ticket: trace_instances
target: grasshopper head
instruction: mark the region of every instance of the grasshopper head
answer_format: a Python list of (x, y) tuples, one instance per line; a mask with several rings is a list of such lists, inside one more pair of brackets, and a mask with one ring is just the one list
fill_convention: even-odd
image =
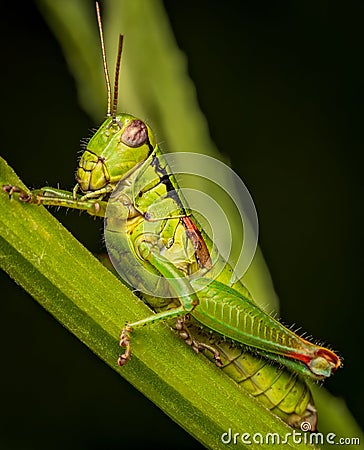
[(81, 157), (76, 174), (76, 179), (79, 187), (83, 193), (98, 191), (106, 188), (107, 192), (111, 192), (119, 181), (129, 172), (147, 158), (155, 148), (156, 144), (154, 134), (148, 125), (133, 116), (126, 114), (117, 114), (114, 121), (111, 117), (106, 119), (91, 139), (88, 144), (87, 148)]

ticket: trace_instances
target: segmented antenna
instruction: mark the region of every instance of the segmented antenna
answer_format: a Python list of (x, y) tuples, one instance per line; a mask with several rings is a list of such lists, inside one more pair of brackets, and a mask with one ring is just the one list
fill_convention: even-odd
[(99, 4), (100, 3), (96, 2), (96, 11), (100, 38), (102, 54), (103, 66), (106, 84), (107, 90), (107, 116), (110, 117), (111, 115), (111, 86), (109, 73), (107, 63), (105, 47), (104, 40), (102, 24), (100, 9)]
[(103, 64), (105, 78), (107, 90), (107, 117), (112, 116), (112, 121), (115, 125), (116, 121), (117, 108), (118, 102), (119, 80), (120, 66), (123, 43), (123, 35), (119, 34), (119, 42), (115, 73), (115, 77), (113, 97), (113, 105), (111, 111), (111, 99), (112, 95), (110, 79), (107, 63), (102, 23), (99, 3), (96, 1), (96, 11), (101, 45)]
[(120, 33), (119, 38), (118, 52), (117, 56), (115, 72), (114, 89), (113, 102), (112, 115), (113, 121), (115, 124), (116, 120), (116, 117), (118, 102), (119, 78), (120, 68), (122, 50), (123, 46), (123, 35), (121, 34)]

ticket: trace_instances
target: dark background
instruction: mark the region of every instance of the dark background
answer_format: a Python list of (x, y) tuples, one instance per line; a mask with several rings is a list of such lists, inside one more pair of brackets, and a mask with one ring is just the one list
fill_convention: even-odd
[[(260, 221), (260, 242), (281, 301), (281, 316), (288, 325), (294, 322), (310, 334), (328, 343), (344, 357), (345, 367), (326, 383), (327, 388), (336, 395), (344, 398), (359, 422), (364, 426), (362, 373), (363, 369), (361, 280), (363, 271), (362, 213), (363, 85), (363, 35), (364, 5), (358, 1), (340, 3), (324, 1), (308, 2), (175, 1), (165, 0), (166, 5), (179, 45), (188, 57), (190, 73), (196, 85), (201, 107), (207, 116), (212, 136), (221, 151), (230, 156), (232, 166), (242, 177), (255, 201)], [(1, 272), (0, 335), (2, 340), (0, 449), (38, 448), (116, 449), (128, 444), (157, 444), (161, 447), (199, 448), (198, 444), (99, 360), (30, 298)], [(76, 156), (81, 138), (89, 135), (89, 129), (96, 126), (78, 107), (76, 90), (57, 43), (32, 2), (8, 2), (2, 7), (1, 26), (1, 153), (29, 187), (60, 184), (65, 188), (73, 187)], [(101, 223), (75, 213), (58, 212), (58, 216), (87, 247), (96, 252), (101, 250)]]

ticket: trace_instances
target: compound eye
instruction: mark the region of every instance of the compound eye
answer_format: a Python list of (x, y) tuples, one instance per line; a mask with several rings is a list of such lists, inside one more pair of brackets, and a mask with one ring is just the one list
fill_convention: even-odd
[(135, 120), (127, 126), (123, 133), (121, 137), (121, 141), (126, 145), (130, 147), (138, 147), (147, 142), (148, 136), (148, 131), (146, 125), (140, 120)]

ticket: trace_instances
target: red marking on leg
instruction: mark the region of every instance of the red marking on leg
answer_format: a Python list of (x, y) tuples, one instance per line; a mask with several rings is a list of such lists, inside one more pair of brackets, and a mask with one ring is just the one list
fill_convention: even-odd
[(182, 222), (186, 230), (187, 237), (192, 243), (195, 250), (195, 256), (198, 264), (200, 268), (211, 269), (212, 265), (210, 254), (206, 244), (199, 230), (191, 218), (187, 216), (182, 217)]

